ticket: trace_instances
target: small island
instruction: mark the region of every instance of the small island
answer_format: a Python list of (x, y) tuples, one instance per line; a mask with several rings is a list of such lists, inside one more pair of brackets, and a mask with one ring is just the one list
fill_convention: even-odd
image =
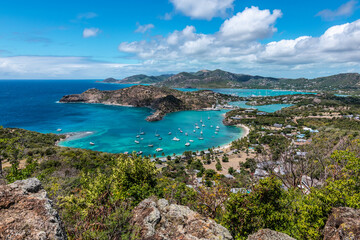
[(96, 89), (90, 89), (80, 94), (66, 95), (59, 101), (62, 103), (98, 103), (102, 104), (123, 106), (146, 107), (154, 110), (154, 113), (146, 118), (147, 121), (156, 121), (160, 120), (168, 113), (189, 110), (207, 110), (216, 109), (216, 106), (220, 104), (225, 104), (228, 102), (242, 100), (239, 97), (218, 93), (208, 90), (203, 90), (191, 92), (185, 92), (168, 88), (151, 86), (137, 85), (132, 87), (111, 91), (103, 91)]

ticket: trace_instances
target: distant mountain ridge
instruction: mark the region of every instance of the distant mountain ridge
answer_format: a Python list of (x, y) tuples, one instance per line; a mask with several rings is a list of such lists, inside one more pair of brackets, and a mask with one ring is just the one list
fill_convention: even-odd
[(343, 73), (330, 76), (316, 78), (312, 79), (302, 78), (295, 79), (285, 78), (276, 78), (232, 73), (218, 69), (213, 71), (207, 70), (203, 70), (196, 72), (181, 72), (174, 75), (168, 74), (157, 76), (149, 76), (141, 74), (128, 77), (121, 80), (110, 78), (103, 81), (104, 82), (130, 84), (152, 84), (159, 87), (182, 88), (233, 88), (276, 89), (282, 89), (287, 90), (291, 89), (298, 90), (316, 90), (333, 91), (337, 90), (350, 91), (360, 91), (360, 73)]
[(178, 74), (174, 75), (156, 85), (161, 86), (172, 87), (205, 88), (220, 88), (241, 87), (246, 84), (255, 81), (259, 83), (266, 82), (271, 82), (276, 81), (279, 79), (269, 77), (255, 76), (248, 75), (242, 74), (237, 74), (217, 69), (213, 71), (206, 70), (202, 70), (194, 73), (182, 72)]
[(108, 78), (103, 81), (103, 82), (107, 83), (111, 83), (130, 84), (154, 84), (165, 80), (172, 76), (174, 74), (165, 74), (157, 76), (150, 76), (142, 74), (137, 74), (139, 75), (135, 75), (128, 77), (127, 77), (121, 80), (117, 80), (113, 78)]

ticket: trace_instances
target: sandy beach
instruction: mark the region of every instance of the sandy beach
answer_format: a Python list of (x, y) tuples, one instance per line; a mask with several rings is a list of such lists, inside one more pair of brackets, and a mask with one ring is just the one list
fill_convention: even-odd
[[(248, 154), (244, 152), (240, 152), (228, 155), (229, 161), (230, 162), (223, 162), (222, 159), (223, 154), (219, 154), (217, 155), (220, 160), (220, 162), (222, 166), (222, 170), (217, 172), (223, 174), (228, 174), (228, 170), (231, 166), (232, 167), (236, 170), (241, 168), (240, 167), (239, 163), (244, 162), (245, 162), (247, 158), (252, 158), (256, 155), (255, 154), (250, 152)], [(249, 133), (251, 129), (247, 126), (242, 124), (239, 124), (235, 126), (242, 128), (244, 132), (243, 133), (239, 139), (246, 137)], [(215, 150), (221, 150), (225, 152), (223, 153), (229, 153), (231, 150), (231, 143), (226, 145), (225, 145), (218, 147), (220, 148), (215, 148)], [(208, 165), (204, 165), (205, 169), (211, 169), (216, 170), (216, 161), (212, 162)]]

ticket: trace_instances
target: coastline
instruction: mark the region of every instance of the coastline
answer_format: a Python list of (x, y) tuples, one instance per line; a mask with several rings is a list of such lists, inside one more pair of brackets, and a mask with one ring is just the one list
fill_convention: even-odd
[[(247, 126), (243, 124), (238, 124), (233, 126), (240, 128), (244, 131), (239, 138), (235, 139), (237, 140), (241, 139), (249, 135), (250, 131), (250, 128)], [(221, 147), (214, 148), (214, 150), (230, 150), (231, 146), (231, 145), (232, 140), (231, 142), (220, 146)], [(233, 141), (235, 141), (234, 139)]]
[(65, 135), (65, 138), (60, 140), (55, 143), (55, 145), (61, 147), (66, 147), (61, 145), (62, 142), (75, 139), (84, 138), (93, 134), (95, 133), (91, 131), (87, 131), (85, 132), (70, 132), (62, 134), (57, 134), (60, 135)]

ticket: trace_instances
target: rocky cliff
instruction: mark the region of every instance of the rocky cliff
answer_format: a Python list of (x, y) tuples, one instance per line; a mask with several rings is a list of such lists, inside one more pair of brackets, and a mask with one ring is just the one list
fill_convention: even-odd
[(154, 199), (147, 199), (143, 201), (134, 209), (133, 214), (132, 222), (140, 228), (140, 239), (147, 240), (170, 240), (175, 239), (190, 240), (207, 239), (230, 240), (232, 237), (227, 229), (212, 220), (202, 216), (199, 214), (191, 210), (187, 207), (174, 204), (169, 204), (167, 200), (163, 199), (158, 200)]
[(198, 110), (211, 107), (217, 103), (227, 102), (229, 100), (237, 100), (237, 98), (232, 96), (222, 94), (211, 91), (205, 90), (193, 92), (184, 92), (172, 89), (149, 86), (137, 85), (131, 87), (113, 91), (101, 91), (97, 89), (89, 89), (83, 93), (64, 96), (60, 101), (63, 103), (73, 103), (77, 102), (90, 103), (100, 103), (104, 104), (141, 107), (147, 107), (155, 110), (155, 114), (147, 118), (147, 120), (152, 121), (161, 120), (166, 113), (187, 110)]
[(46, 191), (42, 189), (40, 181), (36, 177), (21, 181), (17, 181), (8, 185), (0, 185), (0, 239), (9, 239), (13, 240), (17, 239), (42, 240), (51, 239), (62, 240), (67, 239), (66, 234), (62, 227), (61, 221), (57, 213), (57, 211), (52, 208), (52, 202), (47, 198)]

